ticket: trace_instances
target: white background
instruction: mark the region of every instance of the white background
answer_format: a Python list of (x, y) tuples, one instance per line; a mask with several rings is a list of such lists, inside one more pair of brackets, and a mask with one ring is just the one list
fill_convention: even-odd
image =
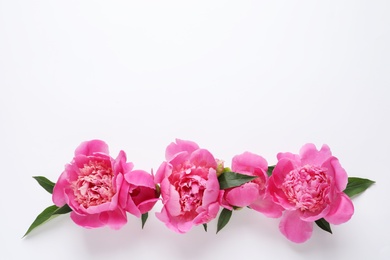
[[(36, 1), (0, 0), (0, 158), (1, 162), (0, 215), (0, 259), (261, 259), (271, 257), (275, 259), (390, 259), (389, 218), (389, 184), (390, 40), (390, 2), (386, 0), (324, 1), (168, 1)], [(333, 226), (333, 236), (315, 227), (312, 238), (304, 244), (293, 244), (280, 234), (277, 219), (268, 219), (259, 213), (247, 209), (235, 212), (228, 226), (216, 235), (216, 219), (210, 223), (208, 234), (200, 226), (181, 236), (168, 229), (151, 214), (144, 230), (140, 226), (140, 220), (129, 215), (129, 223), (118, 232), (106, 228), (87, 230), (75, 225), (68, 216), (61, 216), (34, 231), (26, 238), (20, 239), (30, 224), (43, 209), (52, 204), (50, 196), (30, 176), (43, 175), (56, 182), (63, 168), (72, 158), (74, 150), (80, 142), (96, 138), (106, 140), (114, 158), (122, 148), (138, 169), (156, 169), (164, 159), (165, 147), (176, 138), (192, 140), (229, 164), (232, 157), (246, 150), (263, 155), (271, 165), (276, 162), (276, 152), (298, 152), (303, 143), (312, 142), (319, 146), (328, 144), (350, 176), (369, 178), (378, 182), (363, 194), (354, 199), (355, 214), (347, 224)], [(153, 210), (157, 211), (162, 207), (159, 202)]]

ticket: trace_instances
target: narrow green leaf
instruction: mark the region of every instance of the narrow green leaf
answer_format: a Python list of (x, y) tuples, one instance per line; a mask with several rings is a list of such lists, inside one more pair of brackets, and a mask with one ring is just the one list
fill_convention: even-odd
[(142, 224), (142, 229), (143, 229), (146, 222), (148, 218), (148, 212), (145, 212), (147, 213), (142, 214), (141, 218)]
[(64, 214), (71, 212), (73, 210), (66, 204), (62, 207), (57, 209), (53, 214), (53, 215), (57, 215)]
[(59, 215), (68, 213), (72, 211), (68, 205), (66, 203), (64, 206), (60, 208), (55, 205), (50, 206), (48, 207), (39, 214), (34, 221), (30, 226), (26, 233), (25, 233), (23, 237), (24, 237), (32, 231), (32, 230), (41, 225), (52, 218)]
[(376, 183), (374, 181), (367, 179), (360, 178), (354, 177), (349, 177), (348, 179), (348, 183), (346, 188), (344, 191), (344, 193), (350, 197), (352, 197), (359, 194), (363, 192), (368, 188), (374, 183)]
[(326, 231), (332, 234), (332, 232), (329, 222), (328, 222), (323, 218), (320, 219), (315, 221), (315, 222), (317, 225), (318, 226), (325, 231)]
[(33, 177), (40, 185), (42, 187), (48, 192), (51, 194), (52, 194), (55, 183), (54, 183), (46, 178), (47, 177), (39, 176), (33, 176)]
[(220, 189), (226, 189), (239, 186), (252, 180), (258, 177), (256, 176), (250, 176), (237, 173), (233, 172), (225, 172), (218, 177), (218, 180), (220, 185)]
[(55, 211), (59, 209), (56, 205), (53, 205), (48, 207), (39, 214), (26, 232), (23, 237), (24, 237), (28, 234), (34, 229), (38, 226), (49, 220)]
[(229, 221), (232, 215), (232, 211), (225, 208), (221, 211), (219, 217), (217, 225), (217, 229), (216, 233), (218, 233), (222, 228), (226, 226), (226, 225)]
[(269, 166), (267, 172), (268, 177), (270, 177), (271, 176), (273, 171), (275, 167), (276, 166)]
[(203, 225), (205, 232), (207, 232), (207, 224), (206, 223), (204, 224)]

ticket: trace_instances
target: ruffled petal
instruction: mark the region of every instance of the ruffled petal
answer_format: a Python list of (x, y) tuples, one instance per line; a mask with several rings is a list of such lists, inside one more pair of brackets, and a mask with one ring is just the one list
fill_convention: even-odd
[(189, 154), (200, 148), (199, 147), (195, 142), (177, 139), (176, 138), (176, 143), (172, 142), (166, 149), (165, 156), (167, 161), (170, 161), (177, 153), (185, 151)]
[(306, 165), (306, 164), (320, 167), (326, 160), (332, 156), (330, 149), (326, 144), (323, 145), (320, 151), (317, 151), (317, 149), (315, 145), (310, 143), (305, 145), (300, 149), (300, 153), (301, 161), (302, 165)]
[(98, 153), (109, 154), (109, 151), (108, 146), (104, 141), (98, 140), (90, 140), (92, 141), (87, 141), (82, 143), (76, 148), (75, 152), (75, 156), (81, 155), (90, 156), (94, 154), (94, 153)]
[(287, 238), (293, 242), (298, 243), (302, 243), (306, 241), (311, 237), (313, 228), (313, 222), (308, 222), (301, 220), (299, 212), (295, 211), (285, 211), (279, 225), (279, 228), (282, 234)]
[(233, 189), (227, 191), (225, 197), (226, 195), (226, 201), (231, 205), (239, 207), (245, 207), (249, 205), (259, 198), (259, 189), (257, 184), (253, 183), (246, 183), (238, 187), (232, 188)]
[(277, 204), (273, 202), (272, 197), (268, 195), (261, 198), (260, 197), (255, 201), (248, 206), (251, 208), (259, 212), (263, 213), (266, 217), (275, 218), (281, 217), (284, 210), (284, 208)]
[(339, 193), (339, 194), (336, 198), (331, 205), (331, 208), (329, 212), (325, 217), (325, 220), (332, 224), (340, 224), (344, 223), (349, 220), (352, 216), (354, 212), (354, 208), (353, 204), (351, 200), (347, 195), (343, 193)]

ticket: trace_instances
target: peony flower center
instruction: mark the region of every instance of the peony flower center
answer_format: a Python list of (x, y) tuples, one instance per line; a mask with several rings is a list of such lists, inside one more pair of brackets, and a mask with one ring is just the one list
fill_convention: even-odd
[(191, 176), (183, 178), (178, 184), (177, 189), (180, 195), (180, 202), (181, 210), (185, 212), (190, 212), (197, 209), (202, 203), (203, 194), (206, 187), (206, 181), (198, 176)]
[(326, 169), (317, 166), (305, 165), (305, 166), (295, 169), (291, 171), (285, 176), (284, 181), (282, 185), (282, 189), (285, 194), (290, 202), (294, 204), (299, 209), (303, 211), (307, 210), (314, 212), (322, 209), (328, 202), (328, 195), (330, 191), (330, 187), (331, 181), (330, 177), (326, 173)]
[(102, 161), (91, 161), (87, 164), (85, 164), (83, 168), (80, 168), (80, 174), (78, 177), (78, 179), (72, 182), (72, 186), (76, 201), (85, 208), (102, 204), (111, 200), (115, 193), (112, 183), (113, 174), (111, 166), (106, 163)]
[(170, 180), (174, 185), (180, 197), (179, 202), (182, 212), (187, 213), (191, 215), (191, 213), (196, 213), (195, 211), (198, 207), (202, 205), (203, 194), (206, 188), (207, 177), (209, 169), (202, 167), (197, 167), (188, 162), (186, 162), (172, 174)]

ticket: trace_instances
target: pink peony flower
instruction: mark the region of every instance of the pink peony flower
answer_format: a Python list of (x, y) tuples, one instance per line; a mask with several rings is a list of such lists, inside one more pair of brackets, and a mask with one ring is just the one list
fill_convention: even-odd
[(272, 198), (266, 191), (266, 187), (268, 179), (267, 173), (268, 165), (266, 160), (261, 156), (248, 152), (235, 156), (232, 160), (232, 171), (242, 174), (252, 176), (256, 176), (257, 178), (240, 186), (227, 189), (223, 191), (223, 195), (221, 201), (221, 205), (227, 209), (232, 210), (233, 206), (240, 207), (244, 207), (248, 206), (253, 209), (262, 213), (268, 217), (281, 217), (283, 208), (273, 202)]
[(74, 222), (79, 225), (88, 228), (95, 228), (107, 225), (114, 229), (120, 229), (127, 221), (126, 210), (139, 217), (141, 214), (150, 209), (157, 199), (158, 195), (156, 193), (152, 175), (142, 171), (132, 171), (133, 163), (127, 163), (125, 153), (121, 151), (116, 159), (110, 158), (107, 144), (99, 140), (92, 140), (80, 144), (71, 163), (66, 165), (64, 171), (60, 176), (54, 188), (52, 198), (55, 205), (62, 207), (67, 203), (72, 210), (71, 217)]
[(301, 149), (299, 155), (288, 153), (279, 153), (277, 156), (278, 162), (269, 181), (268, 189), (275, 202), (282, 206), (285, 210), (279, 226), (281, 232), (290, 240), (297, 243), (304, 242), (311, 237), (313, 226), (313, 222), (322, 218), (332, 224), (340, 224), (349, 220), (353, 214), (354, 208), (350, 198), (342, 192), (346, 187), (348, 180), (346, 172), (341, 166), (337, 158), (332, 155), (328, 145), (323, 145), (319, 152), (313, 144), (306, 144)]
[(211, 153), (204, 149), (200, 149), (197, 144), (193, 142), (176, 139), (176, 143), (171, 143), (166, 150), (166, 162), (162, 163), (157, 172), (155, 178), (156, 183), (161, 183), (161, 190), (163, 207), (160, 213), (156, 213), (157, 218), (166, 224), (167, 227), (179, 233), (184, 233), (190, 230), (192, 226), (206, 223), (215, 218), (219, 210), (219, 185), (216, 173), (217, 164), (215, 159)]

